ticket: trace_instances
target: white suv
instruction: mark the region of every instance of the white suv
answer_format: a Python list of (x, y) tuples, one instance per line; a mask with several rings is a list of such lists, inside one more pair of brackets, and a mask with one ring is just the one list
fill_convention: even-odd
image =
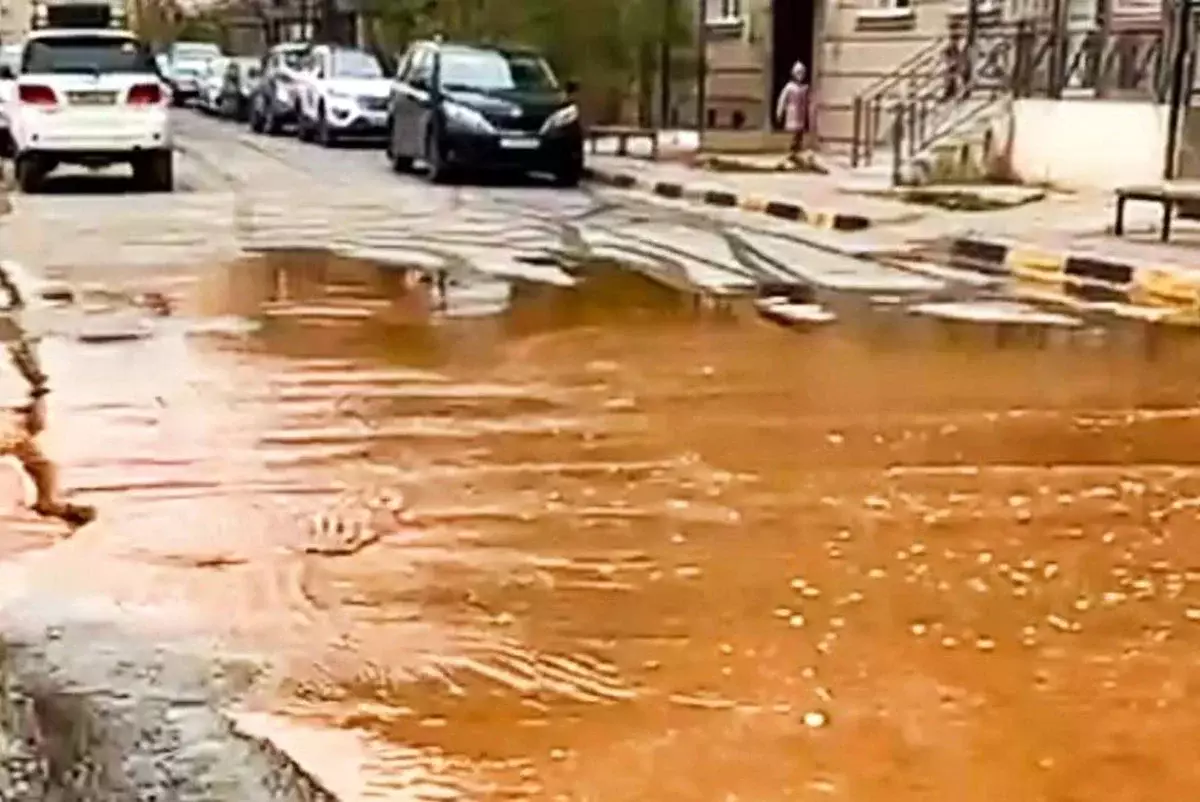
[(305, 141), (315, 140), (324, 146), (331, 146), (339, 139), (350, 137), (383, 137), (387, 129), (387, 108), (391, 84), (377, 58), (366, 51), (340, 47), (322, 45), (313, 48), (308, 57), (299, 85), (298, 136)]
[(173, 187), (173, 163), (169, 92), (162, 81), (152, 53), (133, 33), (118, 30), (44, 29), (31, 33), (23, 45), (8, 111), (15, 151), (16, 178), (22, 192), (36, 192), (49, 172), (62, 163), (97, 168), (117, 163), (131, 164), (136, 182), (147, 191), (171, 191)]

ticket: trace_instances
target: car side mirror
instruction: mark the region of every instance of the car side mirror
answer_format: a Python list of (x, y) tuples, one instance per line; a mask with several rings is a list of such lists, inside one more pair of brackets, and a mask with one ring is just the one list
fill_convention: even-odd
[(580, 89), (579, 81), (572, 79), (566, 81), (565, 86), (565, 90), (567, 94), (573, 96), (577, 94)]
[(0, 65), (0, 80), (12, 81), (16, 79), (15, 73), (12, 67), (8, 65)]

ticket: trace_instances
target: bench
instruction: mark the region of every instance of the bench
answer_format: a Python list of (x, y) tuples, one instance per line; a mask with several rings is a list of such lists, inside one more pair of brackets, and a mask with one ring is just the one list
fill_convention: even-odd
[(650, 159), (657, 160), (659, 149), (659, 138), (656, 129), (618, 126), (594, 126), (587, 129), (586, 136), (590, 143), (590, 149), (593, 154), (597, 153), (598, 142), (602, 139), (615, 139), (617, 144), (616, 156), (629, 156), (628, 148), (630, 140), (644, 139), (650, 142)]
[(1190, 218), (1194, 215), (1193, 209), (1200, 208), (1200, 181), (1173, 181), (1157, 185), (1148, 185), (1124, 187), (1116, 189), (1117, 199), (1114, 226), (1114, 235), (1123, 237), (1124, 231), (1125, 205), (1130, 201), (1139, 201), (1159, 204), (1163, 211), (1160, 235), (1160, 241), (1165, 243), (1169, 241), (1173, 216), (1178, 207), (1185, 207), (1185, 215)]

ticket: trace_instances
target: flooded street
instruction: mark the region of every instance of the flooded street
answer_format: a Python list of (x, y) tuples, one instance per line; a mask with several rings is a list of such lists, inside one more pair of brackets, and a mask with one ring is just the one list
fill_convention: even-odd
[(697, 311), (689, 299), (629, 273), (600, 270), (577, 288), (469, 284), (439, 292), (399, 271), (313, 253), (243, 259), (228, 269), (138, 279), (178, 300), (170, 317), (146, 320), (154, 336), (100, 343), (48, 336), (41, 350), (54, 387), (45, 442), (78, 499), (98, 506), (100, 519), (71, 538), (13, 512), (3, 551), (26, 585), (107, 597), (163, 616), (169, 628), (215, 636), (221, 650), (260, 657), (268, 667), (246, 715), (325, 760), (347, 799), (730, 800), (1135, 800), (1188, 794), (1200, 776), (1179, 748), (1199, 736), (1200, 560), (1191, 555), (1200, 504), (1196, 344), (1167, 337), (1151, 352), (1118, 336), (997, 337), (991, 327), (952, 327), (884, 309), (855, 311), (835, 325), (788, 331), (742, 309)]

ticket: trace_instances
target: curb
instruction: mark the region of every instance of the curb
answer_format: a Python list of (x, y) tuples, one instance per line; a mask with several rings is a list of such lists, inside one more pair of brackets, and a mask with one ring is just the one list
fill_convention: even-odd
[(673, 200), (688, 200), (710, 206), (764, 214), (777, 218), (835, 231), (859, 231), (870, 227), (871, 221), (866, 216), (836, 211), (808, 208), (789, 201), (774, 200), (695, 185), (647, 180), (630, 173), (585, 168), (584, 177), (594, 182), (621, 189), (635, 189)]
[(1182, 274), (1180, 268), (1110, 260), (1063, 250), (1050, 250), (1004, 240), (975, 237), (957, 237), (945, 241), (950, 265), (1001, 277), (1009, 277), (1055, 287), (1072, 298), (1093, 303), (1120, 303), (1160, 307), (1189, 312), (1200, 312), (1200, 269), (1193, 275)]

